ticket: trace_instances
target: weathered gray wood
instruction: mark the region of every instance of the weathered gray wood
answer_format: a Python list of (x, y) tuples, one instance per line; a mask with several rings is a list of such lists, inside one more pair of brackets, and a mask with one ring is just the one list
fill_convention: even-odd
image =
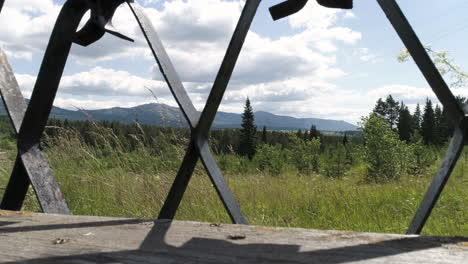
[[(18, 134), (27, 108), (27, 106), (12, 69), (9, 63), (6, 55), (2, 49), (0, 49), (0, 97), (3, 102), (14, 129)], [(21, 210), (27, 192), (30, 184), (29, 177), (19, 156), (16, 159), (14, 171), (15, 172), (10, 179), (0, 204), (0, 209), (13, 210)], [(1, 2), (0, 9), (3, 2)]]
[(4, 52), (1, 48), (0, 50), (0, 96), (3, 101), (4, 105), (11, 120), (13, 127), (18, 134), (27, 108), (26, 103), (20, 89), (12, 69)]
[[(69, 214), (70, 212), (64, 200), (58, 185), (53, 176), (44, 154), (40, 151), (37, 146), (31, 148), (31, 153), (27, 153), (30, 149), (22, 150), (21, 147), (14, 166), (13, 171), (0, 204), (0, 209), (13, 210), (20, 210), (22, 206), (28, 190), (30, 183), (32, 183), (39, 201), (42, 209), (46, 212), (53, 213), (64, 213)], [(17, 135), (21, 128), (27, 107), (11, 67), (4, 52), (0, 49), (0, 96), (3, 101)]]
[(216, 224), (160, 220), (156, 221), (95, 217), (38, 214), (19, 212), (0, 211), (0, 263), (182, 263), (372, 263), (467, 263), (468, 255), (468, 238), (460, 238), (422, 237), (414, 235), (401, 235), (296, 229), (247, 226), (241, 225)]
[(46, 155), (40, 150), (39, 143), (23, 150), (20, 145), (18, 149), (24, 167), (30, 177), (29, 179), (38, 199), (42, 212), (62, 214), (71, 214), (67, 204), (58, 184), (54, 177), (51, 169), (47, 162)]

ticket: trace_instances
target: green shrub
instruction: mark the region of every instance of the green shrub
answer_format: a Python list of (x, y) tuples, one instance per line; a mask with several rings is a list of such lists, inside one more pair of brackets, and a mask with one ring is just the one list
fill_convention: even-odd
[(325, 151), (323, 160), (322, 165), (325, 176), (335, 178), (339, 177), (344, 176), (346, 170), (347, 164), (347, 157), (348, 151), (344, 146), (340, 145), (335, 148), (329, 148)]
[(293, 139), (292, 156), (292, 160), (299, 172), (306, 174), (310, 174), (314, 172), (319, 172), (319, 161), (320, 149), (321, 143), (319, 138), (315, 138), (310, 140), (303, 140), (299, 139), (294, 135), (292, 135)]
[(371, 114), (368, 118), (363, 118), (364, 144), (363, 152), (364, 160), (367, 164), (367, 171), (365, 177), (366, 181), (378, 182), (388, 180), (393, 180), (398, 179), (407, 172), (411, 165), (412, 155), (410, 147), (404, 142), (399, 140), (398, 134), (390, 128), (387, 121), (381, 117), (375, 114)]
[(281, 153), (284, 153), (280, 145), (271, 146), (267, 144), (263, 144), (257, 147), (257, 151), (254, 158), (254, 161), (257, 165), (259, 170), (276, 176), (282, 173), (285, 165), (285, 156)]
[(14, 150), (16, 147), (15, 140), (7, 136), (1, 135), (0, 136), (0, 149), (7, 150)]
[(409, 146), (412, 152), (413, 163), (411, 164), (413, 165), (410, 171), (411, 174), (421, 174), (426, 169), (432, 165), (437, 160), (438, 154), (438, 150), (435, 146), (431, 145), (424, 145), (422, 138), (420, 138)]

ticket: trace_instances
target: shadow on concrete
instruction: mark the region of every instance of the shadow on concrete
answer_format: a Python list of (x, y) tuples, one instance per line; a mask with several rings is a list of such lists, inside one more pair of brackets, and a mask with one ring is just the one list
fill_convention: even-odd
[[(166, 235), (171, 225), (171, 221), (165, 220), (158, 220), (155, 224), (142, 243), (138, 250), (128, 250), (105, 253), (96, 253), (40, 258), (20, 262), (25, 264), (38, 263), (103, 263), (107, 264), (114, 263), (324, 263), (333, 264), (353, 262), (368, 260), (439, 247), (462, 242), (468, 242), (468, 238), (464, 237), (445, 238), (435, 237), (408, 237), (372, 243), (327, 249), (323, 249), (304, 252), (300, 250), (300, 245), (289, 245), (269, 243), (265, 244), (241, 244), (221, 239), (193, 238), (181, 246), (177, 247), (167, 244), (165, 240)], [(117, 221), (111, 221), (32, 227), (10, 227), (0, 228), (0, 233), (24, 232), (28, 231), (49, 230), (56, 228), (73, 228), (129, 224), (148, 222), (141, 220), (121, 220)], [(24, 228), (26, 230), (18, 230)]]
[[(83, 228), (96, 227), (113, 226), (129, 224), (135, 224), (155, 222), (152, 220), (126, 219), (123, 219), (121, 220), (102, 221), (88, 222), (77, 223), (67, 224), (54, 224), (48, 225), (26, 226), (12, 227), (2, 228), (3, 224), (2, 225), (3, 221), (0, 221), (0, 234), (5, 233), (14, 233), (23, 232), (40, 231), (62, 229)], [(8, 223), (13, 224), (13, 221)]]
[[(19, 222), (5, 221), (0, 221), (0, 227), (14, 224), (18, 223)], [(1, 234), (1, 230), (0, 232)]]

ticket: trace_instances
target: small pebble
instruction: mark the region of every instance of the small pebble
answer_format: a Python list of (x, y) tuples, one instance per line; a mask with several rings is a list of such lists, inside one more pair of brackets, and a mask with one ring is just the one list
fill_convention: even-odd
[(58, 238), (54, 240), (53, 243), (54, 244), (64, 244), (68, 242), (70, 240), (68, 239)]
[(244, 234), (230, 234), (228, 237), (229, 239), (234, 240), (241, 240), (246, 238), (246, 235)]

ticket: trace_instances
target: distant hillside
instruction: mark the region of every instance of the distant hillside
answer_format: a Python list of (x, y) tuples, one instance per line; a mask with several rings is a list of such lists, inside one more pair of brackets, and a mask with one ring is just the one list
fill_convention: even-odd
[[(124, 123), (131, 123), (137, 120), (143, 124), (158, 126), (162, 126), (183, 127), (187, 126), (186, 122), (178, 108), (169, 106), (164, 104), (146, 104), (129, 108), (118, 107), (107, 109), (79, 111), (66, 110), (58, 107), (54, 107), (51, 114), (51, 118), (74, 120), (85, 120), (89, 118), (101, 121), (110, 121), (114, 120)], [(343, 121), (313, 118), (298, 118), (287, 116), (282, 116), (258, 110), (255, 114), (255, 122), (258, 128), (265, 126), (270, 130), (289, 130), (308, 129), (314, 124), (318, 130), (325, 131), (352, 131), (357, 130), (357, 126)], [(214, 128), (240, 128), (241, 120), (241, 114), (218, 112), (214, 124)], [(7, 114), (2, 104), (0, 103), (0, 115)]]

